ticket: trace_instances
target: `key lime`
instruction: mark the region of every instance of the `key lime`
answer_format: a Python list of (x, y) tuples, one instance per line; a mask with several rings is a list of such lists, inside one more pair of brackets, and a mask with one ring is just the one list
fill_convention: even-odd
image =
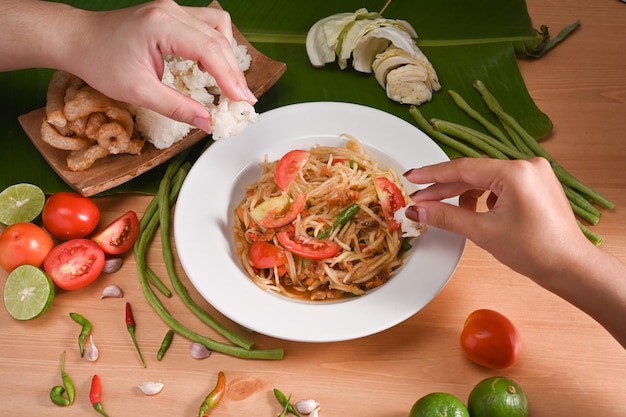
[(468, 401), (468, 408), (469, 412), (472, 417), (528, 417), (528, 403), (526, 395), (520, 386), (514, 381), (508, 378), (499, 376), (487, 378), (481, 381), (474, 387), (469, 396)]
[(50, 278), (40, 269), (31, 265), (22, 265), (13, 270), (8, 276), (4, 288), (4, 304), (9, 314), (16, 319), (21, 320), (30, 320), (41, 316), (51, 306), (55, 293), (54, 285)]
[(10, 185), (0, 193), (0, 222), (7, 226), (19, 222), (30, 222), (38, 217), (42, 211), (45, 201), (45, 195), (42, 189), (33, 184), (23, 183)]
[(433, 392), (422, 397), (415, 402), (410, 412), (409, 417), (470, 417), (467, 409), (460, 399), (451, 394), (443, 392)]

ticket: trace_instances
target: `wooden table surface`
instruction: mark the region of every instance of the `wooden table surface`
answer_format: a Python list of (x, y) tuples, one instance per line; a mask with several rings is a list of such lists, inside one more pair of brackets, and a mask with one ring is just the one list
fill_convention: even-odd
[[(319, 344), (288, 342), (258, 335), (252, 336), (260, 348), (284, 347), (286, 354), (282, 361), (249, 361), (216, 354), (202, 361), (191, 359), (188, 340), (176, 336), (163, 362), (156, 361), (156, 352), (167, 328), (147, 303), (138, 285), (133, 257), (127, 256), (121, 272), (102, 278), (84, 291), (58, 293), (51, 309), (37, 321), (17, 322), (0, 308), (0, 406), (2, 416), (48, 415), (53, 416), (96, 415), (87, 398), (92, 374), (99, 373), (103, 386), (103, 402), (110, 416), (171, 416), (196, 415), (199, 405), (215, 383), (218, 370), (226, 372), (228, 391), (212, 416), (278, 416), (280, 409), (271, 391), (275, 386), (295, 399), (314, 398), (322, 404), (321, 416), (404, 417), (418, 398), (432, 391), (451, 392), (465, 401), (472, 387), (483, 378), (499, 374), (514, 378), (527, 392), (532, 416), (594, 416), (613, 417), (626, 416), (626, 352), (603, 328), (577, 309), (504, 266), (469, 242), (459, 266), (449, 284), (431, 303), (408, 320), (384, 332), (353, 341)], [(605, 212), (599, 225), (592, 229), (604, 237), (603, 249), (626, 262), (626, 60), (626, 4), (616, 0), (528, 0), (529, 11), (535, 25), (548, 24), (554, 34), (580, 17), (583, 27), (539, 61), (520, 61), (521, 70), (533, 99), (554, 123), (554, 130), (544, 145), (564, 166), (618, 204), (613, 212)], [(457, 340), (466, 315), (479, 307), (501, 311), (515, 322), (523, 338), (523, 350), (519, 361), (511, 368), (495, 371), (473, 365), (463, 356)], [(79, 357), (76, 345), (79, 326), (68, 318), (69, 311), (81, 312), (93, 322), (93, 335), (102, 355), (97, 362), (89, 363)], [(48, 397), (50, 388), (60, 383), (61, 352), (67, 351), (66, 369), (76, 385), (77, 399), (72, 407), (62, 408), (52, 405)], [(130, 209), (143, 213), (148, 197), (131, 195), (97, 199), (105, 223)], [(124, 324), (124, 305), (127, 300), (134, 306), (139, 342), (149, 366), (141, 368)], [(167, 304), (173, 314), (194, 329), (203, 328), (174, 296)], [(146, 381), (164, 382), (165, 389), (155, 397), (143, 396), (135, 386)], [(99, 300), (101, 288), (113, 282), (124, 288), (125, 298)], [(151, 261), (157, 273), (166, 274), (157, 243), (150, 249)], [(207, 310), (212, 311), (189, 284), (192, 294)], [(1, 271), (0, 280), (3, 284), (7, 273)]]

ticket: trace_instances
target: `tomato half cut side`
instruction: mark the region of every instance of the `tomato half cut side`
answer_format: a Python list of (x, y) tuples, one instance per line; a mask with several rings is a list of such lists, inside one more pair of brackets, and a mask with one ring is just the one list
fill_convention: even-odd
[(266, 228), (276, 228), (284, 226), (295, 220), (298, 215), (302, 212), (306, 203), (306, 194), (300, 194), (292, 202), (289, 196), (284, 194), (279, 196), (270, 198), (257, 206), (250, 211), (251, 217), (260, 225)]
[(321, 260), (333, 257), (339, 253), (342, 248), (336, 243), (329, 239), (319, 239), (304, 235), (296, 235), (292, 238), (289, 233), (285, 231), (282, 231), (276, 234), (278, 240), (283, 247), (290, 252), (301, 257), (312, 260)]
[(59, 288), (67, 290), (74, 290), (85, 287), (97, 279), (100, 275), (104, 266), (105, 260), (105, 256), (104, 252), (96, 243), (89, 239), (80, 238), (66, 241), (54, 247), (48, 254), (44, 260), (43, 265), (44, 270)]
[(284, 155), (278, 162), (275, 171), (275, 181), (280, 190), (284, 191), (288, 186), (296, 177), (309, 158), (310, 154), (308, 151), (302, 150), (292, 150)]
[(255, 241), (251, 246), (249, 250), (249, 257), (253, 267), (261, 269), (273, 268), (287, 263), (287, 256), (282, 249), (271, 243), (264, 241)]
[(137, 215), (134, 211), (130, 210), (113, 221), (91, 238), (106, 254), (115, 255), (121, 254), (127, 251), (132, 247), (139, 235), (139, 220)]
[(397, 222), (394, 217), (395, 212), (399, 209), (406, 206), (406, 202), (400, 188), (392, 181), (386, 177), (376, 177), (374, 181), (375, 186), (379, 201), (387, 224), (390, 231), (396, 230), (400, 227), (400, 223)]
[(509, 367), (516, 362), (521, 351), (521, 338), (518, 331), (512, 322), (505, 316), (498, 312), (487, 309), (480, 309), (471, 313), (466, 320), (460, 338), (460, 343), (463, 351), (470, 360), (482, 366), (493, 369), (501, 369)]

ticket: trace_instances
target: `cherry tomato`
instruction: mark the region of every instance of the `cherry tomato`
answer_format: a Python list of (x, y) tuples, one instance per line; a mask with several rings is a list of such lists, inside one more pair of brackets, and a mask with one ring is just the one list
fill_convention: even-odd
[(42, 220), (44, 228), (55, 237), (61, 240), (68, 240), (88, 236), (96, 227), (100, 218), (100, 210), (93, 201), (88, 198), (72, 192), (59, 192), (50, 196), (44, 206), (42, 214)]
[(271, 243), (263, 241), (256, 241), (251, 246), (249, 250), (249, 257), (253, 267), (260, 269), (272, 268), (287, 263), (287, 256), (283, 250)]
[(304, 150), (293, 150), (285, 154), (278, 162), (275, 171), (275, 181), (280, 190), (284, 191), (295, 177), (297, 176), (299, 172), (309, 159), (310, 153)]
[(54, 245), (53, 240), (49, 234), (37, 225), (29, 222), (18, 222), (7, 227), (0, 236), (0, 266), (8, 272), (21, 265), (27, 264), (39, 267), (42, 265), (44, 259)]
[(316, 260), (321, 260), (333, 257), (341, 250), (341, 247), (336, 243), (331, 240), (327, 239), (322, 240), (304, 235), (296, 235), (292, 238), (287, 231), (282, 231), (276, 234), (278, 240), (283, 246), (287, 250), (292, 253), (307, 259)]
[(472, 312), (466, 319), (460, 338), (461, 347), (468, 358), (482, 366), (494, 369), (502, 369), (511, 366), (516, 362), (521, 350), (521, 338), (516, 328), (508, 318), (500, 313), (487, 309), (482, 309)]
[(85, 287), (98, 278), (104, 266), (105, 260), (105, 256), (104, 252), (96, 243), (89, 239), (78, 238), (66, 241), (58, 245), (51, 250), (44, 260), (43, 264), (44, 270), (58, 287), (67, 290), (74, 290)]
[(270, 198), (257, 206), (250, 211), (251, 217), (260, 225), (266, 228), (277, 228), (288, 224), (295, 220), (298, 215), (303, 209), (306, 203), (306, 194), (301, 194), (293, 201), (286, 195), (284, 194), (279, 196)]
[(116, 219), (91, 238), (107, 254), (114, 255), (121, 254), (129, 250), (135, 242), (139, 234), (139, 222), (137, 214), (132, 209)]
[(381, 205), (386, 222), (390, 231), (397, 230), (401, 225), (394, 218), (394, 213), (399, 209), (405, 206), (406, 202), (402, 193), (398, 186), (391, 180), (385, 177), (376, 177), (374, 182), (380, 205)]

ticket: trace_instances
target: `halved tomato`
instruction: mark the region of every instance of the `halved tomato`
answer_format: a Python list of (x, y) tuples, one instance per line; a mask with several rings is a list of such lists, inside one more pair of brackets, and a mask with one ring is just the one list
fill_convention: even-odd
[(116, 219), (91, 238), (107, 254), (114, 255), (121, 254), (129, 250), (135, 242), (139, 234), (139, 222), (137, 214), (132, 209)]
[(284, 226), (295, 220), (297, 216), (304, 208), (306, 201), (306, 194), (300, 194), (293, 202), (288, 195), (283, 194), (279, 196), (270, 198), (257, 206), (250, 211), (251, 217), (260, 225), (266, 228), (275, 228)]
[(272, 268), (287, 263), (287, 256), (282, 249), (271, 243), (263, 241), (256, 241), (251, 246), (249, 250), (249, 257), (252, 264), (255, 268), (261, 269)]
[(386, 222), (390, 231), (394, 231), (400, 227), (400, 224), (394, 218), (394, 213), (399, 209), (406, 206), (406, 202), (401, 191), (397, 185), (387, 177), (378, 177), (374, 179), (375, 188), (377, 192), (378, 198), (381, 205)]
[(85, 287), (98, 278), (104, 266), (105, 260), (105, 255), (103, 251), (96, 243), (89, 239), (79, 238), (66, 241), (53, 248), (48, 254), (44, 260), (43, 265), (44, 270), (58, 287), (67, 290), (74, 290)]
[(337, 243), (329, 239), (319, 239), (304, 235), (296, 235), (292, 238), (287, 231), (282, 231), (276, 234), (278, 240), (283, 246), (287, 250), (292, 253), (307, 259), (316, 260), (321, 260), (333, 257), (340, 252), (341, 248)]
[(280, 190), (284, 191), (292, 180), (297, 176), (299, 172), (309, 159), (310, 153), (304, 150), (293, 150), (285, 154), (278, 162), (275, 171), (275, 181)]

